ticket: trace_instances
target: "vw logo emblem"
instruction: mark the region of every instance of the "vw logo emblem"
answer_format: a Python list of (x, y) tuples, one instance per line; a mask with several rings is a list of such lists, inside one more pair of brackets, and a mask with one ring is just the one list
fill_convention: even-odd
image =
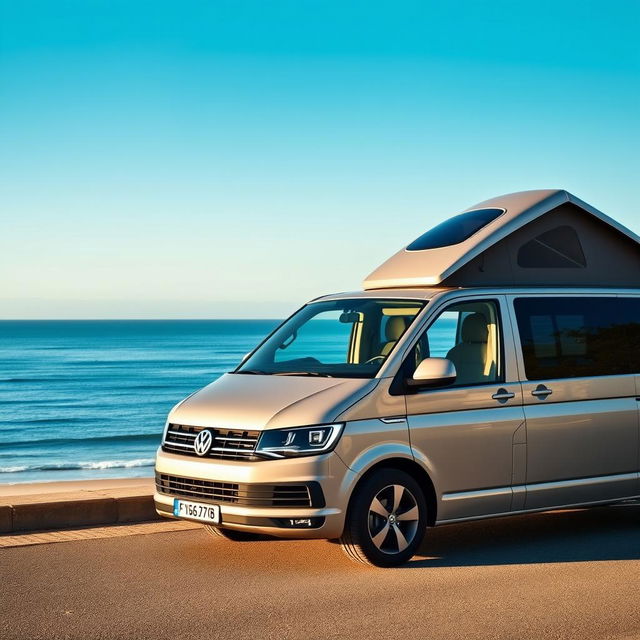
[(194, 441), (194, 447), (195, 453), (199, 456), (203, 456), (207, 455), (211, 448), (213, 441), (213, 434), (211, 430), (207, 429), (204, 429), (199, 432)]

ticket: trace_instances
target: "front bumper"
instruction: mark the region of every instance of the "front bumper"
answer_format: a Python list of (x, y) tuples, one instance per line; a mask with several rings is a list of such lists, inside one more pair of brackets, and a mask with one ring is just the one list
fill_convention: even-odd
[[(249, 462), (224, 461), (212, 459), (201, 459), (165, 452), (159, 449), (156, 461), (156, 491), (154, 495), (156, 509), (159, 515), (173, 519), (173, 504), (175, 498), (220, 505), (222, 527), (259, 533), (284, 538), (338, 538), (342, 533), (351, 486), (355, 483), (356, 474), (347, 467), (335, 453), (297, 458)], [(265, 496), (264, 487), (287, 487), (292, 485), (309, 487), (309, 503), (304, 506), (288, 506), (285, 500), (270, 500), (266, 506), (261, 506), (255, 496)], [(189, 495), (184, 489), (192, 490), (193, 483), (204, 486), (211, 495), (202, 497)], [(311, 519), (312, 526), (291, 526), (291, 519)], [(179, 480), (167, 481), (167, 477)], [(228, 497), (238, 495), (242, 498)]]

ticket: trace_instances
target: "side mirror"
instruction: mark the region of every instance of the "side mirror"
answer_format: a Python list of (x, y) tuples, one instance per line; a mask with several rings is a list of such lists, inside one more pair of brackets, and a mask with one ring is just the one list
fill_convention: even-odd
[(413, 389), (426, 388), (434, 388), (447, 386), (454, 383), (457, 375), (454, 363), (445, 358), (430, 357), (422, 360), (414, 372), (413, 377), (406, 380), (407, 386)]

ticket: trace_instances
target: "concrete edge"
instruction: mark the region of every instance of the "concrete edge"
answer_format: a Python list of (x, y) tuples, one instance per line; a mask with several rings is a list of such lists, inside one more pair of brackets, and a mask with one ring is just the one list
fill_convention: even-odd
[(69, 528), (84, 526), (142, 522), (162, 519), (155, 510), (152, 494), (145, 495), (107, 496), (84, 496), (77, 499), (55, 499), (47, 500), (47, 495), (40, 501), (21, 502), (18, 500), (11, 504), (0, 504), (0, 533), (8, 533)]

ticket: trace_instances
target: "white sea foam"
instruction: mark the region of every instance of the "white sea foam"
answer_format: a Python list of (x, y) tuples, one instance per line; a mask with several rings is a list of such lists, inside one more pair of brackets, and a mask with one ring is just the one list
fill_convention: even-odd
[(65, 463), (55, 464), (15, 466), (0, 467), (0, 473), (15, 473), (27, 471), (52, 471), (75, 470), (98, 470), (118, 468), (126, 468), (149, 467), (154, 465), (154, 459), (150, 458), (142, 458), (144, 459), (124, 460), (108, 460), (91, 462)]

